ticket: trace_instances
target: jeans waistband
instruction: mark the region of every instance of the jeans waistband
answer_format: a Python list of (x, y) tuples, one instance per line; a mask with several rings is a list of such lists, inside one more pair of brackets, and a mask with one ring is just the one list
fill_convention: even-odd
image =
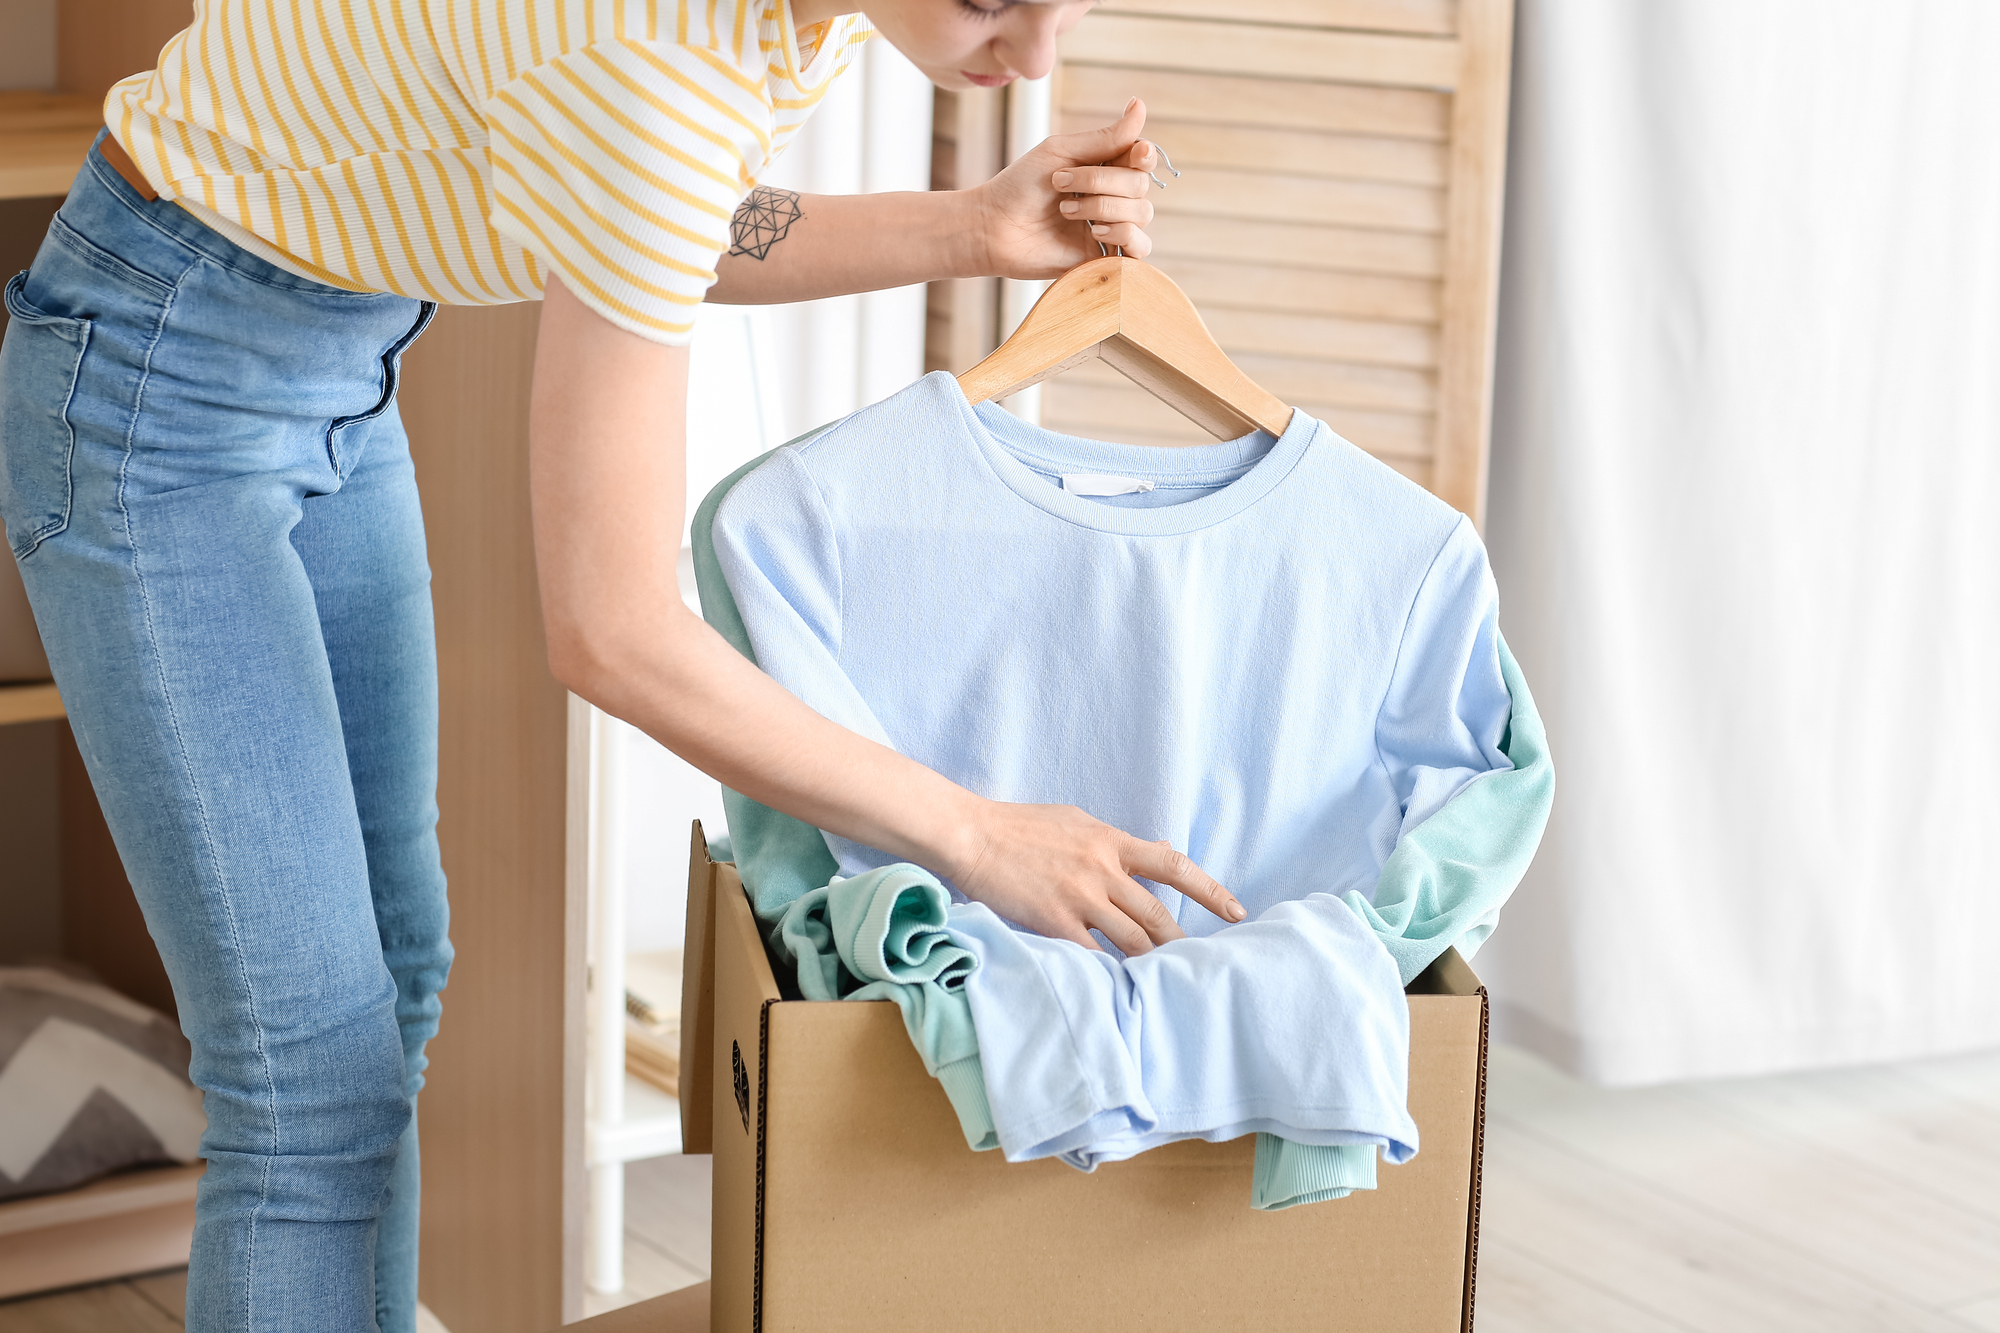
[(101, 129), (59, 213), (64, 223), (140, 271), (172, 286), (197, 259), (210, 260), (254, 281), (283, 290), (360, 302), (418, 302), (392, 293), (356, 293), (297, 276), (240, 247), (167, 198), (145, 199), (105, 160), (98, 145), (109, 132)]

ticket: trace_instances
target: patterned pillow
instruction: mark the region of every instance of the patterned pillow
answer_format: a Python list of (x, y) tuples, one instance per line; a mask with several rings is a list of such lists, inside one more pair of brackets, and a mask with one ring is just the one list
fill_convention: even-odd
[(188, 1080), (189, 1046), (174, 1024), (163, 1015), (98, 984), (50, 967), (0, 967), (0, 1199), (68, 1188), (117, 1169), (143, 1163), (194, 1160), (205, 1122), (199, 1093)]

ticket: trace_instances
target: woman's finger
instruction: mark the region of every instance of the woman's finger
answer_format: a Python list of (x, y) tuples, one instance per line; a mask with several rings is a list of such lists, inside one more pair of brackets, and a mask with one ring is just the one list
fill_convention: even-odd
[(1074, 220), (1105, 223), (1128, 222), (1143, 228), (1152, 221), (1154, 211), (1151, 202), (1141, 199), (1095, 196), (1082, 199), (1067, 199), (1059, 202), (1058, 208), (1063, 215)]
[(1055, 933), (1052, 937), (1066, 939), (1094, 952), (1103, 952), (1101, 945), (1089, 934), (1087, 929), (1080, 925), (1068, 930)]
[(1058, 170), (1050, 176), (1051, 185), (1059, 192), (1086, 195), (1105, 195), (1132, 198), (1143, 197), (1151, 187), (1150, 177), (1143, 171), (1113, 166), (1079, 166)]
[(1247, 912), (1231, 893), (1193, 862), (1191, 858), (1166, 842), (1147, 843), (1134, 838), (1126, 849), (1123, 863), (1130, 873), (1173, 887), (1202, 905), (1224, 921), (1234, 923), (1245, 919)]
[(1186, 936), (1162, 901), (1135, 881), (1127, 880), (1112, 892), (1112, 902), (1146, 934), (1153, 945), (1163, 944)]
[(1105, 246), (1118, 247), (1130, 258), (1143, 259), (1150, 254), (1152, 243), (1148, 235), (1142, 228), (1130, 223), (1094, 224), (1090, 231), (1090, 239)]
[(1135, 956), (1148, 952), (1155, 946), (1145, 929), (1114, 903), (1107, 903), (1101, 917), (1088, 923), (1126, 955)]

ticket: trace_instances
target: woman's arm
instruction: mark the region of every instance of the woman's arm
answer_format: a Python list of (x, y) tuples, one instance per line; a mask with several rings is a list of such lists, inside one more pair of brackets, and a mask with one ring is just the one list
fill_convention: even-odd
[(969, 190), (844, 196), (802, 195), (768, 186), (755, 187), (731, 220), (732, 249), (717, 262), (718, 278), (706, 299), (731, 304), (790, 302), (958, 277), (1053, 278), (1099, 253), (1097, 240), (1142, 259), (1151, 248), (1143, 229), (1153, 216), (1146, 194), (1158, 152), (1139, 137), (1146, 116), (1144, 104), (1134, 98), (1117, 123), (1098, 130), (1049, 138), (983, 185)]
[(1008, 917), (1043, 933), (1089, 945), (1093, 927), (1130, 954), (1182, 934), (1168, 913), (1132, 876), (1172, 885), (1230, 922), (1242, 918), (1241, 905), (1183, 854), (1163, 844), (1145, 843), (1067, 807), (1013, 805), (980, 798), (921, 765), (822, 718), (745, 660), (682, 603), (675, 572), (684, 506), (687, 350), (651, 342), (615, 327), (551, 277), (545, 293), (531, 404), (531, 482), (538, 571), (551, 668), (568, 689), (643, 730), (705, 772), (753, 799), (842, 836), (928, 867)]

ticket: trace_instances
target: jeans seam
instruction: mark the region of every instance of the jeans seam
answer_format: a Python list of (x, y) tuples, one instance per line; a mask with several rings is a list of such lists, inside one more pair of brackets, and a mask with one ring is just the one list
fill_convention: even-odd
[[(44, 542), (67, 529), (74, 506), (76, 430), (71, 415), (95, 323), (86, 319), (74, 319), (82, 331), (77, 356), (63, 400), (61, 415), (64, 431), (62, 508), (58, 516), (21, 538), (24, 549), (13, 552), (17, 561), (25, 560), (34, 554)], [(31, 309), (39, 309), (28, 303), (25, 292), (16, 289), (25, 277), (25, 273), (9, 280), (6, 285), (8, 292), (16, 292), (21, 303)], [(44, 318), (54, 321), (61, 319), (42, 312)]]
[(187, 265), (171, 280), (140, 269), (99, 246), (68, 223), (58, 213), (51, 221), (51, 236), (78, 260), (113, 277), (132, 281), (163, 300), (192, 265)]
[[(259, 1182), (259, 1198), (249, 1217), (245, 1264), (254, 1272), (257, 1229), (269, 1199), (273, 1164), (282, 1146), (275, 1083), (258, 1013), (254, 988), (247, 969), (240, 928), (216, 848), (215, 837), (176, 708), (166, 680), (152, 602), (143, 569), (139, 544), (126, 496), (129, 471), (145, 393), (149, 385), (152, 359), (166, 328), (179, 293), (177, 287), (168, 291), (143, 357), (119, 470), (118, 507), (132, 554), (133, 574), (162, 702), (200, 826), (202, 840), (229, 929), (229, 935), (265, 1081), (272, 1152), (265, 1156)], [(254, 1283), (244, 1282), (245, 1326), (254, 1323), (249, 1303)]]
[(331, 420), (326, 432), (325, 447), (337, 484), (343, 484), (346, 479), (337, 442), (342, 430), (378, 419), (384, 415), (395, 402), (399, 388), (401, 357), (428, 326), (435, 314), (437, 302), (421, 301), (416, 321), (380, 357), (382, 393), (376, 404), (365, 412)]

